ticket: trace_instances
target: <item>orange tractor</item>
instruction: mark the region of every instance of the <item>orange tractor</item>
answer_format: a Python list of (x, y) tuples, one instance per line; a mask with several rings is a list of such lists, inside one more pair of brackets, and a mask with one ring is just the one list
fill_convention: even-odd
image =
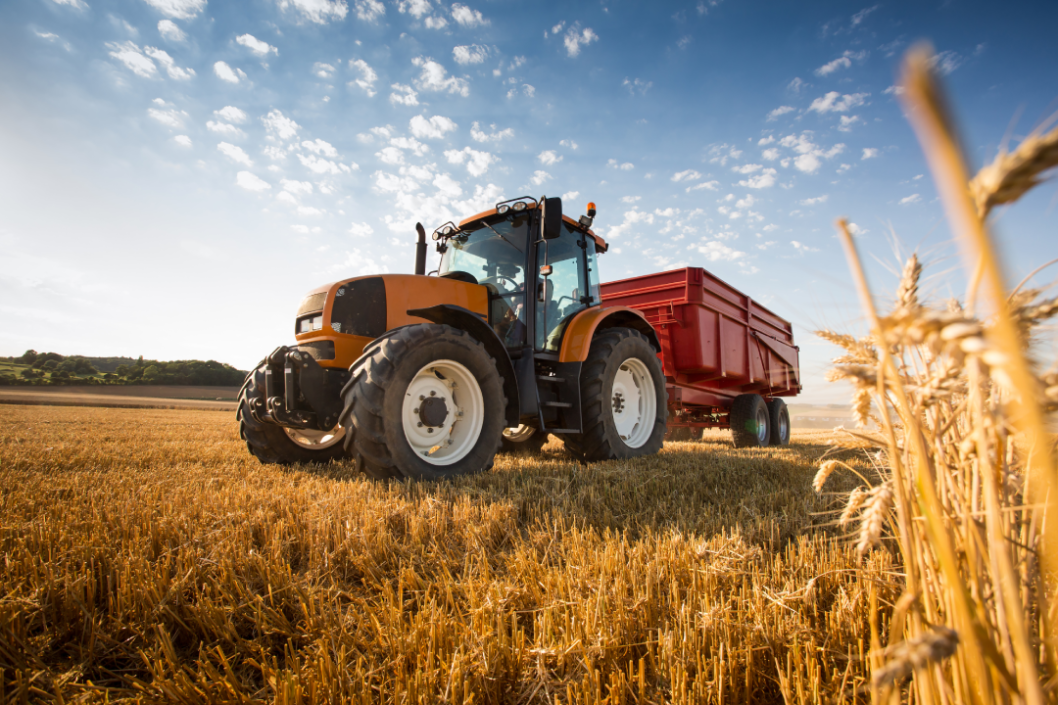
[(665, 436), (668, 400), (657, 333), (641, 312), (627, 306), (602, 305), (597, 257), (608, 245), (591, 231), (595, 205), (577, 221), (563, 215), (561, 199), (524, 197), (501, 203), (456, 225), (448, 222), (432, 234), (441, 258), (438, 272), (425, 275), (427, 246), (424, 228), (419, 224), (415, 275), (386, 274), (347, 279), (315, 289), (300, 303), (295, 322), (296, 345), (278, 347), (247, 377), (240, 394), (238, 413), (241, 434), (253, 456), (266, 463), (318, 462), (349, 457), (370, 477), (438, 478), (488, 470), (500, 448), (538, 450), (550, 434), (559, 435), (572, 453), (586, 462), (657, 453)]

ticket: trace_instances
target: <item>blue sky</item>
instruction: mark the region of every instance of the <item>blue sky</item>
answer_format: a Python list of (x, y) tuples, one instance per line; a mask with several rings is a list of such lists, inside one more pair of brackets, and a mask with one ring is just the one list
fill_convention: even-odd
[[(431, 229), (519, 195), (563, 195), (566, 212), (577, 216), (590, 199), (598, 204), (596, 228), (612, 245), (600, 262), (604, 281), (686, 265), (703, 266), (797, 324), (808, 401), (846, 401), (845, 393), (821, 380), (832, 350), (808, 332), (821, 326), (856, 331), (862, 322), (832, 221), (843, 215), (854, 221), (876, 291), (892, 292), (898, 253), (919, 249), (935, 275), (923, 287), (935, 296), (961, 295), (958, 262), (929, 174), (892, 88), (901, 54), (918, 39), (932, 40), (974, 164), (991, 160), (1004, 137), (1017, 142), (1058, 108), (1058, 4), (1048, 3), (919, 2), (538, 2), (402, 0), (7, 0), (0, 13), (0, 355), (18, 354), (29, 347), (72, 354), (218, 359), (247, 369), (275, 346), (292, 341), (293, 313), (305, 290), (359, 273), (412, 271), (415, 221)], [(1011, 280), (1058, 255), (1052, 184), (997, 217), (997, 230)]]

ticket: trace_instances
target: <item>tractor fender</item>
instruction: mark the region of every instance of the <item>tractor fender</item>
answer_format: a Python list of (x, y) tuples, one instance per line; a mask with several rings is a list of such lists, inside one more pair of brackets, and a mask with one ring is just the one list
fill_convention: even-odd
[(598, 330), (615, 327), (624, 327), (633, 329), (643, 334), (658, 353), (662, 350), (656, 332), (640, 311), (624, 306), (590, 307), (575, 315), (566, 328), (559, 354), (559, 362), (582, 362), (587, 359), (592, 340)]
[(506, 425), (510, 427), (520, 425), (519, 390), (513, 364), (504, 344), (494, 331), (480, 315), (460, 306), (448, 304), (440, 304), (432, 307), (408, 310), (407, 315), (422, 318), (435, 323), (447, 325), (467, 333), (483, 345), (490, 356), (494, 359), (503, 383), (503, 388), (507, 401), (505, 413)]

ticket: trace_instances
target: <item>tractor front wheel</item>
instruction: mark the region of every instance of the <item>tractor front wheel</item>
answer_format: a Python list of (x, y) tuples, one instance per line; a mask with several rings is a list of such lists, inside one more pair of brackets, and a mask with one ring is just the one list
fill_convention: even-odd
[(246, 442), (249, 452), (265, 464), (323, 463), (344, 458), (346, 454), (343, 446), (344, 430), (340, 425), (328, 431), (287, 428), (256, 420), (249, 411), (256, 400), (264, 398), (264, 374), (267, 366), (263, 360), (256, 370), (249, 373), (240, 391), (237, 417), (239, 424), (240, 437)]
[(666, 432), (667, 406), (667, 392), (660, 362), (655, 351), (640, 332), (626, 328), (611, 328), (598, 333), (593, 340), (581, 373), (582, 433), (564, 436), (564, 444), (577, 457), (585, 461), (631, 458), (656, 453), (661, 449)]
[(496, 364), (479, 342), (463, 331), (443, 324), (410, 325), (369, 344), (350, 370), (350, 379), (342, 391), (344, 409), (339, 421), (346, 430), (345, 447), (365, 473), (375, 478), (400, 477), (419, 479), (439, 479), (491, 469), (504, 424), (506, 401)]

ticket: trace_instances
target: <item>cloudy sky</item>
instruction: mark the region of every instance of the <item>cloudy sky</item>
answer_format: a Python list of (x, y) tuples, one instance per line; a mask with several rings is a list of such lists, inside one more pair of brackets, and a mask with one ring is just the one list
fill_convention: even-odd
[[(519, 195), (563, 195), (566, 212), (577, 216), (591, 199), (599, 205), (595, 229), (612, 243), (601, 263), (604, 281), (688, 265), (703, 266), (795, 323), (804, 365), (807, 401), (846, 401), (821, 379), (832, 350), (809, 333), (820, 326), (856, 331), (862, 323), (832, 221), (842, 215), (853, 220), (877, 291), (892, 291), (898, 254), (918, 249), (932, 269), (924, 288), (940, 298), (962, 293), (957, 261), (932, 183), (893, 88), (900, 57), (918, 39), (932, 40), (975, 165), (991, 159), (1005, 138), (1017, 142), (1058, 108), (1058, 5), (1052, 2), (983, 3), (964, 0), (800, 3), (751, 0), (555, 2), (384, 0), (6, 0), (0, 14), (0, 356), (31, 348), (74, 354), (216, 359), (247, 369), (275, 346), (292, 341), (293, 313), (305, 290), (339, 278), (378, 272), (411, 272), (415, 221), (431, 229)], [(1053, 184), (998, 215), (997, 227), (1012, 280), (1058, 254)]]

